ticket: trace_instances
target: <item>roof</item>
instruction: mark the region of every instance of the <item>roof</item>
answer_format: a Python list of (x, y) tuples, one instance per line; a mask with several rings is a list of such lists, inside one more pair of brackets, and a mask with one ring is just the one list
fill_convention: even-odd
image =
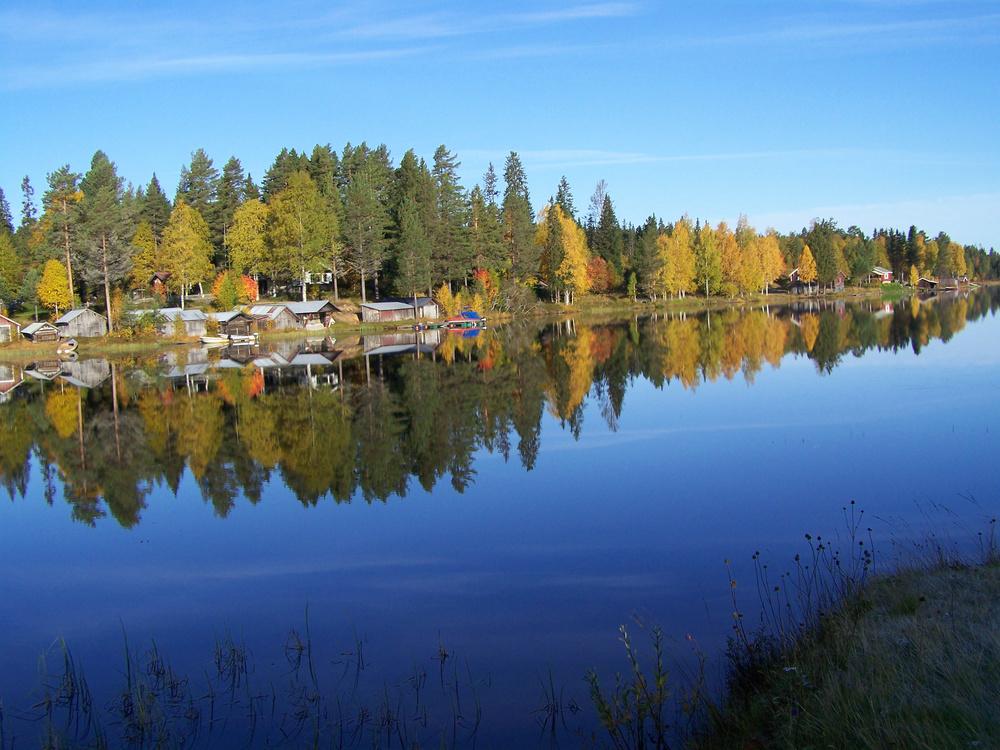
[(63, 324), (67, 324), (85, 313), (90, 313), (104, 320), (106, 319), (101, 315), (88, 308), (77, 308), (69, 311), (55, 321), (55, 325)]
[(891, 274), (892, 271), (883, 267), (879, 266), (875, 266), (872, 271), (880, 275)]
[[(404, 310), (412, 310), (414, 306), (412, 300), (408, 301), (400, 300), (388, 300), (390, 301), (362, 303), (361, 307), (381, 311)], [(433, 302), (430, 298), (425, 297), (421, 298), (417, 298), (417, 307), (423, 307)]]
[(56, 327), (49, 322), (44, 321), (40, 322), (34, 322), (20, 329), (22, 334), (32, 335), (41, 330), (48, 328), (53, 329)]
[(157, 313), (169, 320), (174, 320), (179, 316), (183, 322), (205, 320), (207, 317), (203, 311), (195, 309), (189, 310), (182, 309), (178, 307), (172, 307), (168, 308), (161, 308)]
[(207, 314), (208, 318), (216, 320), (221, 323), (230, 321), (238, 317), (252, 318), (253, 317), (240, 310), (229, 310), (231, 311), (215, 312), (211, 312)]
[(286, 311), (291, 312), (285, 304), (266, 304), (264, 305), (255, 305), (250, 307), (248, 311), (251, 316), (256, 317), (277, 318), (282, 312)]
[(311, 314), (318, 313), (328, 309), (333, 310), (337, 309), (328, 301), (326, 300), (314, 300), (316, 301), (294, 302), (285, 303), (285, 306), (296, 315)]
[(0, 315), (0, 321), (5, 321), (10, 324), (16, 327), (19, 325), (13, 320), (1, 314)]

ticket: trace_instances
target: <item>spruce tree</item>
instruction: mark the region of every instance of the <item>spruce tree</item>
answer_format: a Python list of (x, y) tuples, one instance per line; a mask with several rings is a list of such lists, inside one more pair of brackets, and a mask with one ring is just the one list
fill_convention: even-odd
[(533, 242), (534, 230), (533, 217), (525, 174), (518, 155), (512, 151), (507, 158), (504, 174), (505, 186), (502, 210), (503, 241), (511, 274), (518, 282), (530, 282), (538, 277), (541, 248)]
[(162, 189), (155, 172), (138, 204), (138, 220), (147, 222), (158, 244), (161, 240), (163, 232), (169, 222), (172, 209), (172, 205)]
[(603, 199), (599, 221), (593, 235), (592, 252), (606, 261), (609, 267), (613, 269), (615, 277), (614, 283), (618, 284), (622, 281), (624, 245), (622, 231), (615, 214), (610, 196), (605, 193)]
[(12, 235), (14, 231), (13, 220), (9, 203), (4, 194), (2, 188), (0, 188), (0, 232), (5, 232)]
[(470, 263), (470, 256), (467, 230), (468, 202), (459, 181), (458, 170), (460, 163), (455, 156), (442, 145), (435, 150), (433, 172), (436, 200), (436, 221), (431, 228), (432, 256), (437, 266), (436, 276), (447, 281), (466, 281)]
[(218, 170), (214, 167), (212, 159), (208, 157), (204, 150), (200, 148), (191, 154), (190, 166), (182, 167), (180, 179), (174, 203), (183, 200), (192, 208), (198, 211), (209, 227), (212, 245), (217, 253), (222, 250), (224, 230), (221, 218), (219, 214), (218, 195), (220, 178)]

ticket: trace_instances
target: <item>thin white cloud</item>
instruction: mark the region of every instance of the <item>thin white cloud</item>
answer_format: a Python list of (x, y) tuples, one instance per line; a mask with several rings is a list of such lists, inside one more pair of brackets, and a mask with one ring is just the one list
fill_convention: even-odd
[(14, 71), (0, 86), (0, 90), (11, 91), (42, 86), (142, 80), (151, 77), (174, 75), (196, 75), (243, 72), (284, 68), (298, 69), (349, 65), (401, 58), (431, 52), (427, 47), (418, 48), (386, 49), (337, 53), (276, 53), (192, 56), (185, 57), (120, 59), (74, 64), (28, 67)]
[(811, 17), (782, 25), (772, 24), (772, 28), (744, 33), (707, 36), (690, 35), (670, 41), (671, 46), (687, 47), (744, 44), (760, 44), (834, 42), (869, 43), (873, 37), (879, 39), (881, 45), (913, 44), (922, 41), (932, 45), (959, 39), (965, 42), (984, 41), (996, 41), (1000, 32), (1000, 14), (943, 18), (939, 17), (909, 21), (851, 22), (832, 21), (819, 17)]

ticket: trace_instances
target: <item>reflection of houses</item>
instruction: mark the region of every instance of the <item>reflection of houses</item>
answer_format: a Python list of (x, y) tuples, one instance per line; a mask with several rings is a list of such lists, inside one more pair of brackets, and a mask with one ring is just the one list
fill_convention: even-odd
[(254, 322), (254, 318), (250, 315), (239, 310), (230, 310), (232, 311), (207, 313), (207, 318), (218, 321), (218, 332), (220, 336), (249, 336), (251, 333), (251, 328)]
[(79, 308), (68, 312), (54, 322), (61, 338), (80, 338), (105, 336), (108, 331), (107, 318), (87, 308)]
[(21, 329), (21, 334), (33, 342), (53, 342), (58, 341), (59, 335), (58, 329), (52, 324), (48, 322), (36, 322), (28, 325)]
[(5, 403), (11, 399), (13, 391), (23, 382), (24, 377), (23, 372), (20, 367), (16, 367), (12, 365), (0, 364), (0, 403)]
[(51, 381), (61, 374), (61, 361), (58, 359), (48, 359), (34, 362), (24, 368), (24, 374), (28, 375), (40, 381)]
[(441, 329), (434, 329), (424, 332), (398, 332), (382, 334), (368, 335), (363, 336), (363, 348), (366, 356), (422, 353), (429, 354), (433, 352), (441, 342), (441, 338), (443, 333)]
[(13, 320), (0, 314), (0, 343), (7, 343), (16, 339), (20, 333), (20, 326)]
[[(386, 301), (365, 303), (361, 305), (362, 322), (390, 322), (414, 319), (414, 303), (412, 299), (391, 299)], [(439, 306), (434, 300), (428, 297), (417, 297), (416, 306), (421, 318), (437, 318), (440, 314)]]
[(191, 337), (198, 337), (206, 335), (207, 316), (202, 310), (188, 310), (177, 307), (161, 308), (157, 314), (157, 331), (162, 335), (169, 336), (178, 335), (178, 324), (182, 327), (184, 336)]
[(99, 386), (111, 376), (110, 362), (102, 358), (88, 359), (65, 362), (61, 363), (61, 377), (72, 385), (92, 389)]
[(250, 307), (248, 311), (257, 323), (258, 330), (286, 330), (299, 327), (299, 320), (291, 310), (284, 304), (263, 304)]

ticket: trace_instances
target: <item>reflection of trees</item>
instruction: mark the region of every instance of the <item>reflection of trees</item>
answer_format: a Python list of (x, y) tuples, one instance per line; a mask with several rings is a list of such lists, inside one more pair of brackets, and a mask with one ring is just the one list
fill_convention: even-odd
[(274, 472), (304, 505), (329, 497), (346, 503), (358, 495), (369, 502), (407, 494), (413, 478), (428, 492), (447, 475), (460, 493), (476, 480), (473, 457), (482, 448), (509, 459), (515, 442), (520, 464), (530, 471), (537, 460), (545, 411), (577, 437), (588, 407), (596, 409), (610, 430), (616, 430), (630, 380), (641, 376), (661, 388), (673, 382), (692, 390), (705, 381), (743, 377), (749, 385), (766, 364), (776, 368), (787, 353), (810, 358), (820, 373), (832, 373), (847, 352), (859, 356), (871, 348), (919, 351), (933, 339), (948, 340), (967, 323), (1000, 308), (1000, 289), (989, 289), (969, 297), (898, 305), (892, 313), (880, 306), (846, 306), (770, 312), (734, 308), (702, 316), (649, 317), (601, 326), (564, 322), (535, 330), (528, 327), (485, 330), (472, 339), (449, 335), (436, 353), (350, 360), (338, 365), (338, 389), (309, 387), (293, 377), (265, 387), (259, 369), (234, 369), (194, 387), (169, 381), (162, 368), (146, 365), (127, 374), (113, 365), (111, 379), (95, 391), (37, 381), (18, 388), (18, 397), (0, 407), (0, 474), (11, 498), (27, 492), (29, 459), (33, 452), (39, 459), (44, 496), (51, 502), (56, 496), (55, 468), (74, 519), (90, 525), (109, 515), (126, 528), (139, 523), (153, 485), (166, 486), (176, 494), (187, 471), (216, 514), (225, 517), (242, 497), (256, 504)]

